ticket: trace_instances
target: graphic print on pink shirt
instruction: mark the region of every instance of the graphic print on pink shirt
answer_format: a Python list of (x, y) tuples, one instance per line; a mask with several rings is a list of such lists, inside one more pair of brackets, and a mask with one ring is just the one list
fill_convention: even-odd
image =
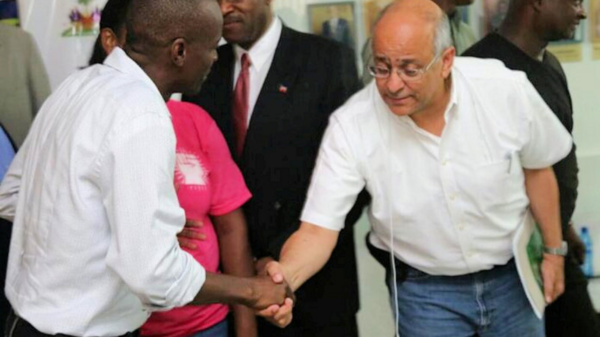
[(176, 152), (175, 179), (175, 183), (177, 186), (186, 185), (191, 188), (206, 189), (207, 177), (206, 170), (203, 166), (201, 161), (197, 156), (192, 153), (184, 153)]

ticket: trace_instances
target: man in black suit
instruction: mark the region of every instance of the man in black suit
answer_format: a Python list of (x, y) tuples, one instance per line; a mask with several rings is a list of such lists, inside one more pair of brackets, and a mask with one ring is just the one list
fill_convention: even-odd
[[(251, 243), (259, 272), (269, 260), (278, 258), (283, 243), (299, 227), (299, 219), (322, 136), (330, 114), (359, 88), (355, 59), (351, 50), (336, 42), (320, 37), (301, 33), (288, 28), (272, 13), (269, 0), (221, 0), (221, 8), (224, 18), (223, 36), (230, 43), (218, 49), (218, 58), (199, 95), (183, 98), (201, 106), (213, 116), (223, 133), (254, 197), (244, 206)], [(366, 198), (362, 197), (346, 220), (348, 226), (341, 234), (332, 258), (320, 273), (298, 290), (293, 322), (286, 329), (280, 329), (260, 320), (259, 325), (259, 336), (357, 336), (358, 285), (352, 226), (360, 216)]]

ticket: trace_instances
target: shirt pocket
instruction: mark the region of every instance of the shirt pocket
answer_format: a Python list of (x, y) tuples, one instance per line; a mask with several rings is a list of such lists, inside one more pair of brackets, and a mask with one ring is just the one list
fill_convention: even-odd
[(483, 208), (487, 210), (493, 209), (497, 210), (506, 208), (520, 201), (524, 195), (524, 173), (517, 153), (513, 153), (504, 157), (502, 160), (477, 166), (474, 173), (476, 188), (476, 192)]

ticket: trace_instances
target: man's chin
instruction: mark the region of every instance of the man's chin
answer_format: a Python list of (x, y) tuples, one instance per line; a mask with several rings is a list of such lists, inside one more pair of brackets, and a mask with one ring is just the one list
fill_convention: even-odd
[(388, 106), (389, 109), (394, 115), (399, 116), (408, 116), (412, 114), (414, 109), (408, 106)]

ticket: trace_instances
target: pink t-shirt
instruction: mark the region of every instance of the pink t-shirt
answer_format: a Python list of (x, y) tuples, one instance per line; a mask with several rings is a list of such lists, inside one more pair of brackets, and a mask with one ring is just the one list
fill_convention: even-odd
[[(198, 219), (203, 221), (203, 227), (198, 230), (207, 235), (206, 240), (196, 242), (197, 246), (195, 250), (183, 249), (189, 253), (209, 272), (218, 272), (220, 259), (218, 241), (214, 227), (209, 216), (224, 215), (242, 206), (251, 196), (246, 186), (240, 171), (232, 159), (225, 140), (213, 119), (201, 108), (193, 104), (183, 102), (169, 101), (167, 105), (170, 111), (177, 141), (176, 154), (175, 183), (180, 204), (185, 211), (187, 219)], [(203, 306), (187, 306), (164, 312), (155, 312), (142, 327), (141, 332), (143, 336), (167, 336), (171, 337), (188, 336), (196, 332), (209, 328), (225, 319), (229, 309), (226, 305), (215, 304)]]

